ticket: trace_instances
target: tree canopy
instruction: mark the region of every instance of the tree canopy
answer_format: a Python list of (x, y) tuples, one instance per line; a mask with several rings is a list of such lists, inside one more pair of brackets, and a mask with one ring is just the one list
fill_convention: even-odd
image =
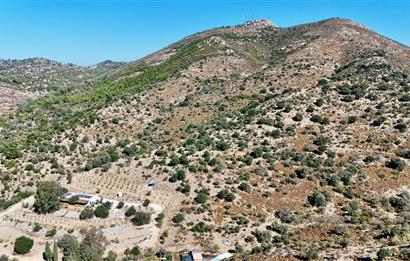
[(34, 208), (36, 213), (40, 213), (42, 214), (47, 213), (51, 213), (59, 209), (60, 205), (60, 198), (67, 190), (61, 187), (60, 185), (53, 181), (42, 181), (38, 183), (35, 198)]

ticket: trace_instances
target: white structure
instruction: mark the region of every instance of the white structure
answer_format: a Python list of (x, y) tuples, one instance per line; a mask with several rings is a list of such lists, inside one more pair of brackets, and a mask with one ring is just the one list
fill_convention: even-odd
[(69, 202), (72, 197), (78, 196), (78, 200), (74, 201), (76, 202), (71, 202), (72, 203), (80, 204), (88, 206), (90, 206), (97, 203), (100, 199), (98, 196), (72, 192), (68, 192), (64, 194), (61, 200), (67, 202)]
[(198, 250), (195, 249), (191, 251), (192, 260), (195, 261), (202, 261), (203, 259), (201, 252)]
[(222, 261), (232, 257), (234, 256), (230, 253), (226, 252), (224, 253), (223, 253), (217, 256), (210, 260), (211, 261)]

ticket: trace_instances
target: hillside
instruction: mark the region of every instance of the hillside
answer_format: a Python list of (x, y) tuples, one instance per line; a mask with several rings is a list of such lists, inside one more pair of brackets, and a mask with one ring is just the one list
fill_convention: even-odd
[(125, 65), (125, 63), (106, 61), (96, 65), (86, 67), (82, 67), (70, 64), (64, 64), (54, 61), (42, 58), (33, 58), (21, 60), (4, 60), (0, 59), (0, 89), (1, 87), (0, 102), (2, 105), (0, 108), (0, 116), (14, 111), (19, 105), (24, 104), (29, 100), (45, 95), (51, 91), (57, 91), (66, 88), (83, 88), (94, 84), (98, 79), (106, 76), (114, 72)]
[(18, 60), (0, 60), (0, 82), (3, 86), (23, 91), (38, 93), (42, 93), (64, 87), (71, 86), (76, 86), (91, 82), (95, 78), (101, 77), (113, 70), (120, 67), (125, 64), (108, 61), (89, 67), (82, 67), (70, 64), (64, 64), (54, 61), (42, 58), (30, 58), (32, 59)]
[[(150, 202), (163, 208), (163, 216), (155, 212), (150, 220), (158, 224), (147, 240), (137, 244), (149, 255), (149, 248), (174, 252), (195, 248), (210, 253), (233, 251), (237, 260), (270, 260), (327, 259), (346, 260), (388, 253), (392, 260), (409, 258), (410, 223), (410, 142), (409, 138), (410, 92), (410, 49), (352, 21), (338, 18), (283, 29), (265, 20), (248, 22), (242, 25), (211, 29), (188, 37), (138, 61), (117, 65), (107, 64), (86, 69), (46, 62), (47, 66), (30, 65), (26, 78), (32, 90), (41, 90), (36, 74), (47, 75), (47, 95), (40, 96), (0, 120), (1, 182), (1, 208), (5, 208), (35, 192), (35, 184), (42, 180), (54, 180), (72, 192), (94, 194), (127, 202)], [(5, 221), (38, 222), (47, 229), (57, 226), (60, 236), (71, 229), (91, 226), (87, 221), (67, 221), (51, 214), (44, 216), (23, 210), (9, 215)], [(123, 255), (125, 249), (135, 246), (135, 236), (123, 232), (116, 235), (104, 232), (111, 241), (106, 247)], [(25, 91), (25, 84), (13, 83), (20, 70), (2, 65), (3, 82)], [(94, 218), (102, 228), (117, 227), (119, 231), (130, 222), (104, 221)], [(38, 233), (37, 243), (42, 245), (48, 238)], [(155, 180), (154, 190), (146, 185)], [(75, 88), (59, 88), (70, 85)]]

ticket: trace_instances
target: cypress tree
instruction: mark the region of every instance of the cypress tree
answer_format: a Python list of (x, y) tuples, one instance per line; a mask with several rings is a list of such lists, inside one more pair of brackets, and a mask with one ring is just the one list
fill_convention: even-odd
[(47, 241), (45, 245), (45, 249), (43, 255), (45, 260), (50, 261), (54, 260), (53, 259), (53, 254), (50, 248), (50, 245), (48, 241)]
[(58, 258), (58, 251), (57, 244), (54, 240), (53, 251), (53, 261), (56, 261), (60, 260)]

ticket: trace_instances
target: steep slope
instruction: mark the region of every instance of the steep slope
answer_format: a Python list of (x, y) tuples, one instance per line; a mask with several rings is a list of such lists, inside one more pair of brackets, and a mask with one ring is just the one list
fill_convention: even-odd
[[(410, 65), (410, 49), (349, 20), (330, 19), (324, 21), (287, 28), (280, 28), (267, 21), (256, 21), (236, 26), (213, 29), (190, 36), (141, 60), (121, 66), (84, 88), (60, 89), (30, 103), (2, 121), (0, 138), (2, 155), (0, 186), (5, 207), (27, 195), (21, 191), (33, 191), (33, 183), (45, 179), (57, 180), (71, 191), (93, 193), (115, 198), (119, 191), (124, 192), (124, 200), (149, 200), (162, 206), (165, 210), (158, 242), (145, 246), (177, 251), (196, 246), (205, 251), (234, 250), (239, 260), (251, 255), (251, 260), (284, 257), (306, 259), (319, 255), (321, 259), (350, 259), (360, 256), (373, 256), (382, 247), (388, 247), (395, 259), (403, 255), (409, 237), (410, 181), (409, 155)], [(145, 186), (151, 180), (155, 180), (158, 186), (153, 190)], [(185, 217), (180, 223), (174, 217), (178, 212)], [(124, 241), (116, 250), (129, 247)]]

